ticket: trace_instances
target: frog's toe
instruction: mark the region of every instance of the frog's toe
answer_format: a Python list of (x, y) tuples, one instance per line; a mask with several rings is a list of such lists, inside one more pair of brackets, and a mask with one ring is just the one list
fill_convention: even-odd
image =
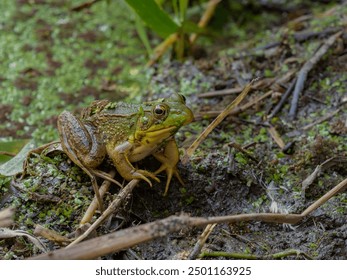
[(179, 181), (182, 186), (184, 186), (184, 182), (179, 173), (176, 167), (174, 170), (174, 174), (175, 176)]
[(152, 173), (145, 170), (137, 170), (132, 173), (132, 177), (135, 179), (141, 179), (145, 181), (152, 187), (152, 183), (151, 182), (148, 178), (149, 177), (158, 182), (160, 182), (159, 178), (156, 177), (155, 174)]
[(168, 191), (171, 180), (173, 175), (177, 178), (182, 185), (184, 185), (184, 183), (176, 167), (173, 167), (163, 164), (162, 165), (159, 169), (154, 172), (154, 174), (157, 174), (165, 170), (167, 175), (167, 180), (165, 190), (163, 196), (166, 196)]

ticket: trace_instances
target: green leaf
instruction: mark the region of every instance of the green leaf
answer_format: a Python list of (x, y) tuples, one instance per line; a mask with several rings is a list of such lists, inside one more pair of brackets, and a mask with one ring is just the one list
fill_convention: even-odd
[(164, 39), (177, 31), (179, 27), (171, 18), (166, 12), (162, 10), (154, 0), (141, 0), (143, 1), (135, 0), (125, 0), (127, 3), (136, 13), (148, 26), (151, 29)]
[(151, 57), (153, 52), (152, 48), (151, 48), (149, 40), (144, 26), (143, 22), (139, 17), (138, 15), (135, 15), (135, 24), (137, 32), (141, 40), (145, 47), (149, 57)]
[(186, 33), (195, 33), (200, 34), (207, 33), (205, 29), (200, 27), (195, 23), (190, 21), (185, 21), (184, 23), (183, 21), (182, 30)]
[[(2, 152), (6, 152), (10, 154), (17, 154), (29, 141), (29, 139), (19, 139), (13, 140), (1, 139), (0, 137), (0, 151)], [(0, 154), (0, 164), (4, 163), (11, 159), (13, 157), (12, 156), (4, 154)]]
[(189, 0), (179, 0), (180, 14), (180, 22), (184, 22), (186, 18), (186, 16)]
[(17, 155), (7, 162), (1, 165), (0, 166), (0, 175), (7, 176), (12, 176), (23, 171), (23, 164), (27, 156), (28, 152), (34, 148), (35, 147), (34, 142), (32, 139), (31, 141), (26, 144), (23, 148)]

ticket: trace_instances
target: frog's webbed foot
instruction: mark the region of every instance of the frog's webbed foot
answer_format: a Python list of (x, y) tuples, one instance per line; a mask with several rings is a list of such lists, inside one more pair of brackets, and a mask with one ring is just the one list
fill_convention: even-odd
[[(182, 185), (184, 185), (184, 183), (177, 169), (176, 165), (174, 166), (173, 166), (166, 162), (167, 163), (162, 163), (161, 167), (154, 172), (154, 174), (158, 174), (165, 170), (167, 175), (167, 180), (165, 190), (163, 196), (166, 196), (168, 191), (171, 180), (173, 175), (177, 178)], [(157, 155), (154, 157), (158, 158)]]
[(111, 146), (106, 146), (107, 152), (114, 164), (118, 172), (125, 180), (130, 181), (134, 179), (145, 180), (152, 188), (152, 183), (149, 178), (159, 182), (161, 181), (156, 177), (154, 173), (144, 170), (135, 168), (130, 161), (128, 157), (129, 150), (132, 148), (133, 144), (127, 141), (120, 145), (115, 148)]

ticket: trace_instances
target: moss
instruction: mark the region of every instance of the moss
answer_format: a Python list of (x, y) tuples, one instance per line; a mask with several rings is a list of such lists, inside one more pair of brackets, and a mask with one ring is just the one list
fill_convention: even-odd
[(185, 201), (186, 205), (189, 205), (193, 203), (195, 199), (194, 196), (190, 196), (186, 198), (185, 197)]
[[(18, 196), (11, 196), (5, 206), (12, 206), (16, 208), (16, 215), (15, 220), (17, 224), (24, 225), (30, 232), (37, 223), (43, 225), (49, 228), (53, 228), (58, 231), (65, 231), (70, 228), (69, 232), (74, 230), (91, 200), (93, 195), (88, 176), (85, 176), (81, 170), (73, 165), (67, 163), (67, 157), (61, 153), (55, 153), (49, 157), (32, 154), (28, 161), (28, 170), (27, 174), (22, 180), (16, 179), (15, 185), (18, 192)], [(0, 190), (0, 195), (4, 194), (7, 190), (2, 187)]]
[[(80, 1), (65, 2), (58, 6), (54, 6), (47, 2), (39, 5), (19, 4), (14, 1), (2, 1), (1, 17), (2, 29), (10, 32), (1, 32), (0, 48), (4, 51), (0, 53), (1, 64), (3, 68), (1, 72), (4, 80), (0, 85), (0, 89), (4, 93), (0, 97), (0, 104), (15, 104), (10, 117), (10, 121), (21, 123), (21, 128), (11, 132), (14, 136), (22, 138), (32, 136), (41, 143), (52, 141), (57, 138), (54, 116), (63, 109), (71, 110), (77, 106), (86, 106), (91, 100), (105, 97), (110, 94), (116, 101), (118, 92), (126, 93), (131, 98), (142, 94), (149, 78), (143, 69), (145, 62), (144, 50), (137, 47), (140, 43), (137, 37), (133, 35), (132, 18), (127, 16), (129, 12), (123, 3), (103, 2), (93, 5), (89, 13), (71, 13), (69, 9)], [(96, 87), (97, 91), (95, 96), (75, 96), (87, 85)], [(95, 70), (85, 66), (88, 60), (108, 61), (100, 68)], [(106, 82), (117, 84), (117, 89), (113, 89), (109, 92), (101, 90)], [(29, 105), (25, 106), (18, 101), (29, 95), (32, 97)], [(73, 102), (60, 98), (62, 93), (74, 95)], [(28, 90), (25, 81), (35, 82), (35, 90)], [(0, 131), (6, 127), (1, 124)], [(118, 71), (116, 76), (113, 71)]]
[(256, 137), (254, 137), (254, 141), (260, 142), (264, 142), (268, 141), (269, 137), (267, 131), (267, 129), (263, 127), (262, 127), (259, 131)]

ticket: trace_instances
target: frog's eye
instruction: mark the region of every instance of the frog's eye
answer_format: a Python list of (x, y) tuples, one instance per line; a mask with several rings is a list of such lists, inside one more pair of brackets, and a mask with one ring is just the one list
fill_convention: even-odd
[(162, 118), (166, 116), (167, 112), (167, 108), (163, 105), (159, 104), (154, 107), (153, 112), (155, 116), (155, 117), (160, 118)]

